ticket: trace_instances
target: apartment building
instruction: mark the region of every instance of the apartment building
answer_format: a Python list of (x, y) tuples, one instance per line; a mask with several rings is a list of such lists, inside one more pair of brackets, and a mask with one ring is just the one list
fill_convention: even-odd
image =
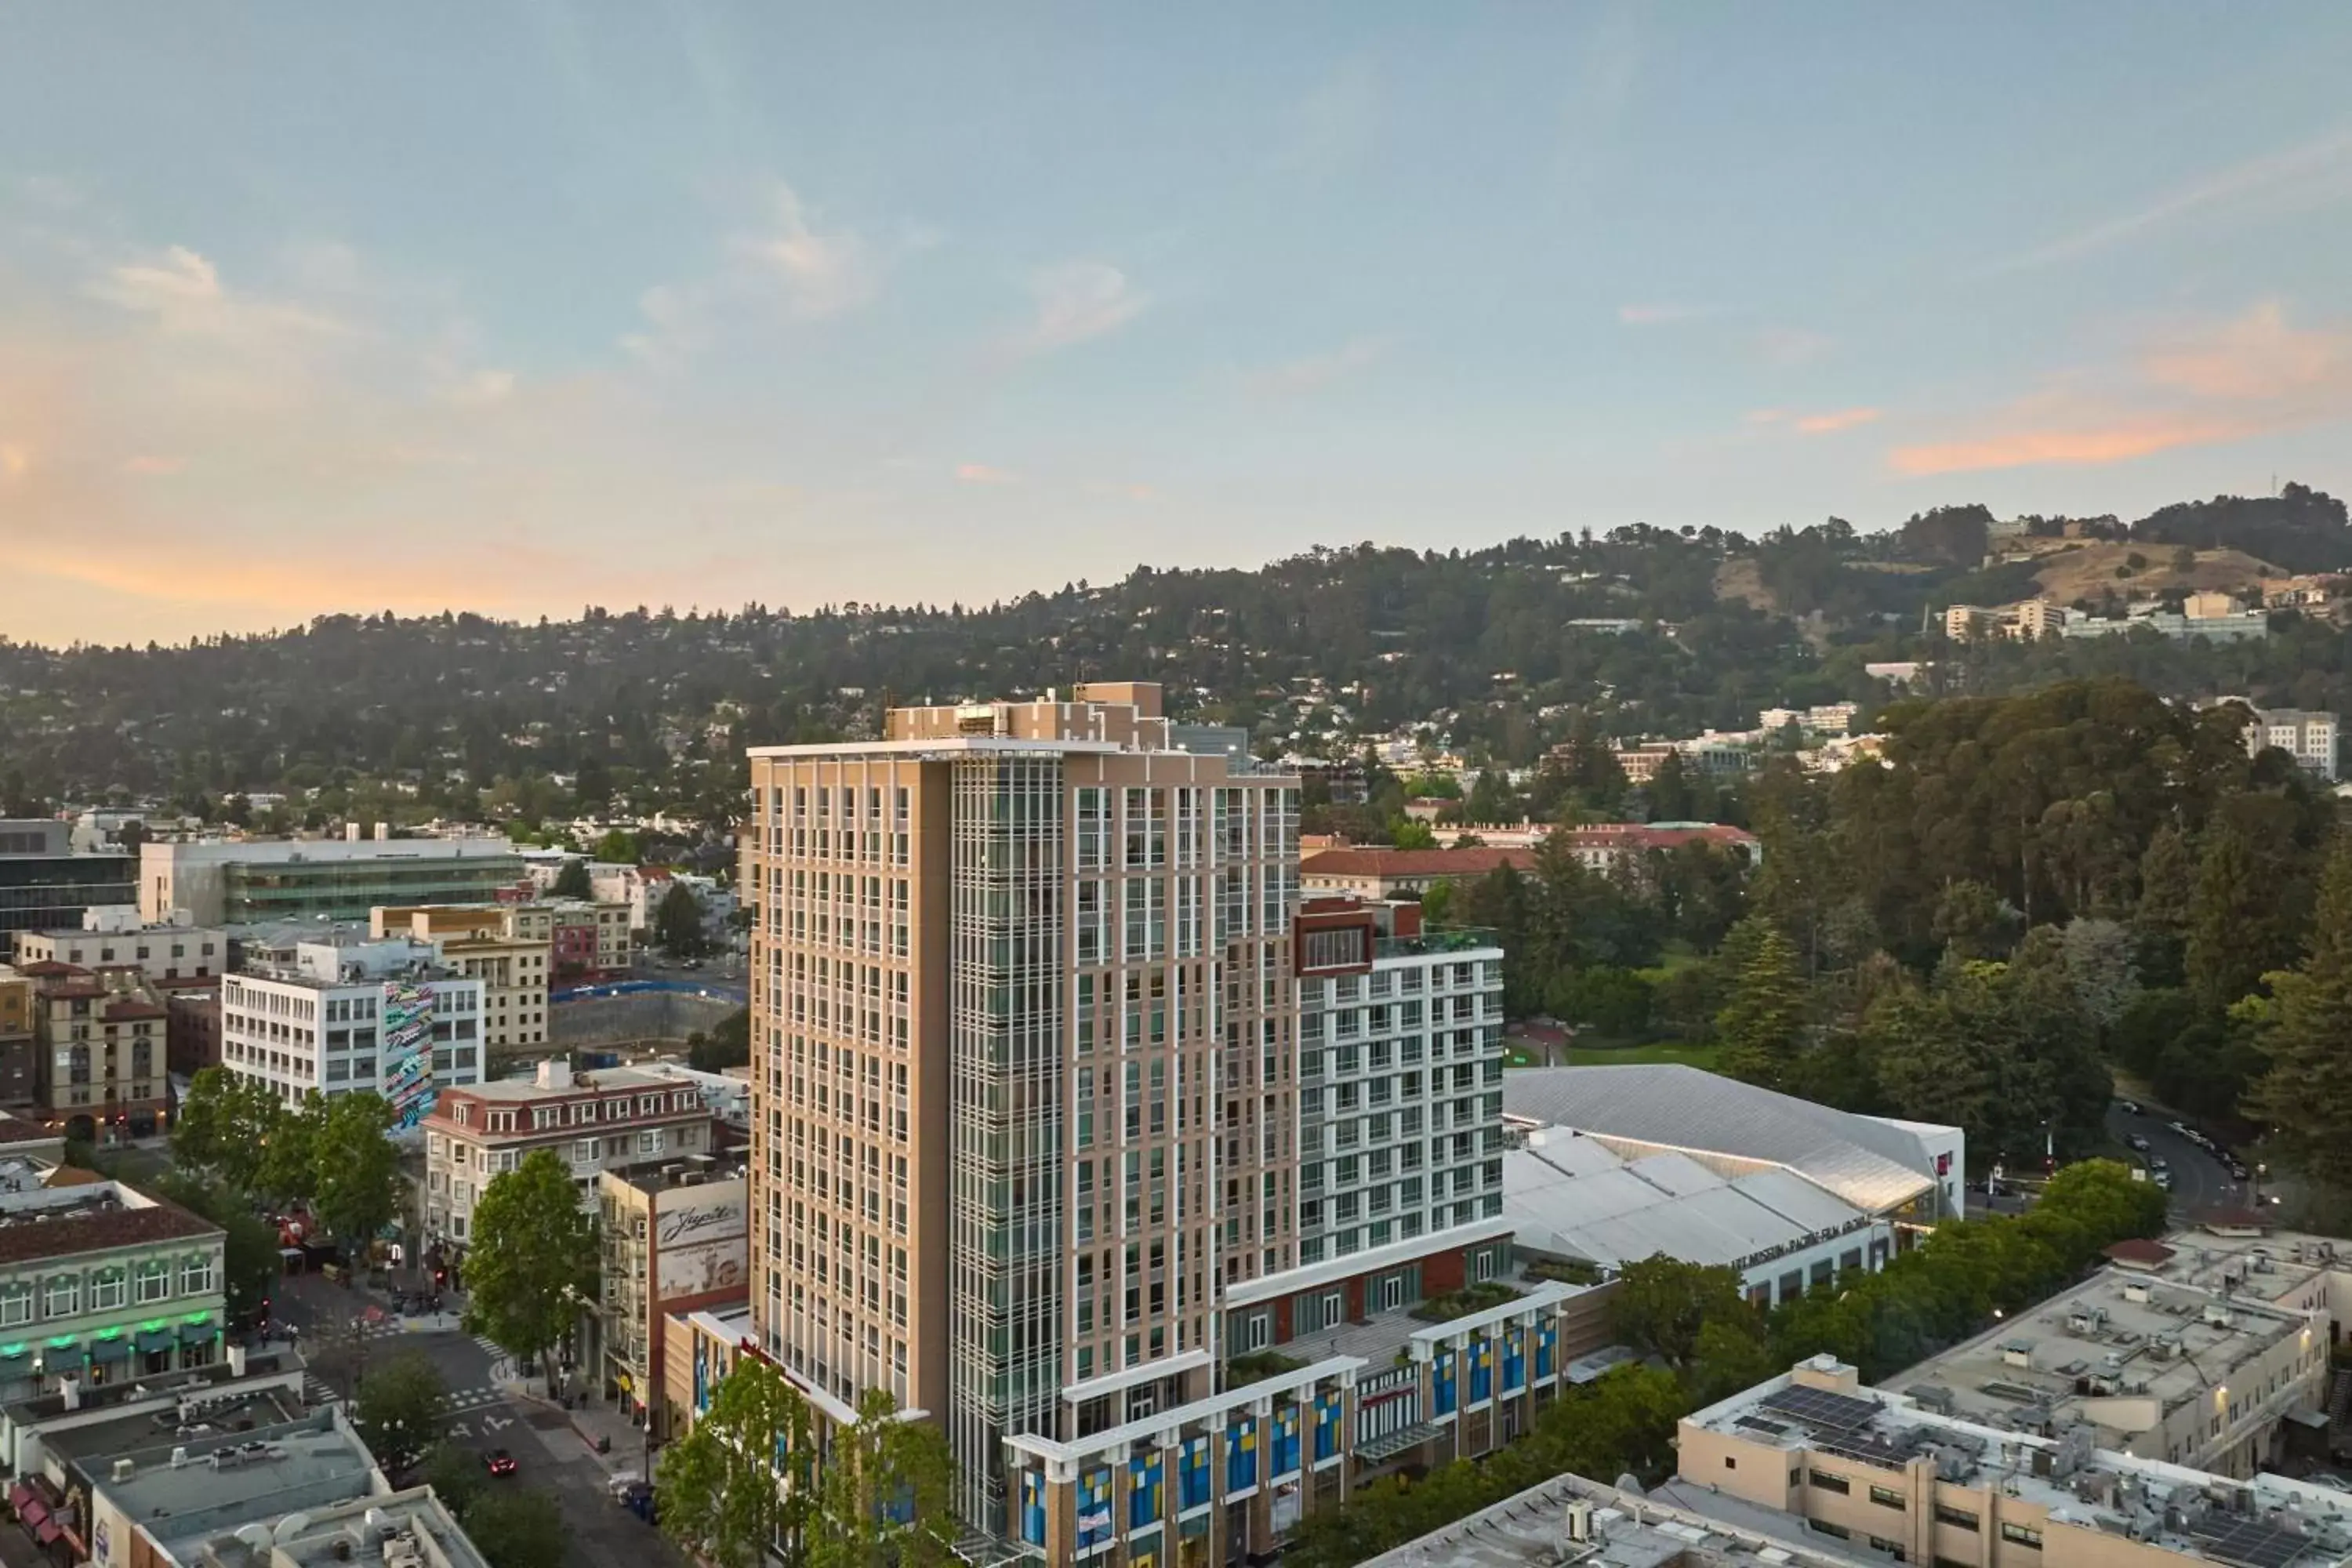
[(1156, 685), (1095, 683), (1043, 700), (894, 710), (877, 742), (754, 749), (740, 886), (757, 913), (752, 927), (754, 1319), (761, 1351), (847, 1403), (873, 1385), (941, 1419), (961, 1473), (962, 1517), (998, 1529), (1006, 1516), (1004, 1440), (1023, 1432), (1055, 1438), (1208, 1394), (1214, 1375), (1223, 1289), (1297, 1266), (1297, 1006), (1289, 928), (1297, 900), (1297, 779), (1173, 748)]
[(600, 1274), (604, 1378), (654, 1444), (669, 1440), (674, 1416), (663, 1397), (664, 1372), (669, 1354), (669, 1324), (696, 1311), (740, 1308), (748, 1298), (750, 1256), (747, 1184), (741, 1174), (674, 1163), (667, 1167), (602, 1172), (597, 1185), (603, 1265)]
[[(2214, 1472), (2105, 1443), (2107, 1431), (2092, 1410), (2076, 1418), (1990, 1420), (1952, 1415), (1916, 1393), (1863, 1387), (1854, 1368), (1822, 1354), (1782, 1375), (1683, 1418), (1677, 1438), (1678, 1481), (1662, 1489), (1668, 1503), (1693, 1501), (1710, 1513), (1741, 1509), (1769, 1534), (1782, 1521), (1844, 1547), (1864, 1561), (1948, 1564), (1952, 1568), (2178, 1568), (2182, 1558), (2239, 1568), (2318, 1568), (2352, 1559), (2352, 1495), (2273, 1473)], [(2323, 1333), (2298, 1352), (2324, 1372), (2328, 1349)]]
[(511, 895), (525, 879), (521, 858), (503, 837), (414, 838), (357, 837), (317, 839), (150, 842), (140, 847), (135, 894), (111, 901), (137, 903), (145, 921), (218, 927), (296, 920), (364, 921), (376, 906), (484, 903)]
[(330, 1096), (363, 1089), (381, 1093), (394, 1104), (404, 1131), (424, 1119), (442, 1089), (479, 1082), (483, 1075), (484, 983), (441, 963), (437, 945), (404, 936), (381, 941), (340, 940), (295, 943), (289, 961), (269, 960), (226, 978), (221, 986), (221, 1063), (240, 1077), (264, 1084), (290, 1106), (314, 1089)]
[(167, 1011), (163, 995), (134, 965), (117, 965), (93, 970), (45, 962), (20, 970), (33, 980), (36, 1036), (34, 1114), (66, 1131), (68, 1136), (103, 1144), (159, 1131), (168, 1116)]
[(0, 1112), (29, 1112), (36, 1106), (37, 1084), (36, 988), (34, 980), (9, 965), (0, 965)]
[(2031, 600), (1992, 608), (1961, 605), (1950, 605), (1945, 612), (1944, 628), (1947, 638), (1958, 642), (2000, 639), (2034, 641), (2050, 633), (2066, 634), (2072, 617), (2066, 607), (2045, 600)]
[(86, 1389), (218, 1361), (224, 1335), (223, 1231), (204, 1219), (120, 1184), (20, 1157), (0, 1158), (0, 1402), (9, 1405), (57, 1392), (67, 1381)]
[(137, 898), (137, 860), (130, 855), (79, 853), (71, 849), (69, 825), (50, 819), (0, 819), (0, 936), (19, 931), (53, 929), (79, 925), (87, 908), (131, 904)]
[(630, 908), (626, 903), (587, 900), (557, 900), (542, 906), (549, 912), (551, 942), (556, 977), (564, 984), (601, 980), (626, 974), (632, 964), (632, 934)]
[(553, 968), (552, 946), (553, 911), (541, 904), (379, 908), (371, 912), (370, 932), (375, 940), (399, 935), (437, 945), (441, 962), (460, 974), (481, 982), (483, 989), (482, 1045), (490, 1058), (543, 1052), (550, 1037), (549, 988)]
[(2331, 712), (2289, 709), (2257, 709), (2242, 699), (2224, 699), (2245, 706), (2252, 717), (2243, 731), (2243, 741), (2250, 756), (2272, 747), (2287, 752), (2305, 771), (2331, 783), (2339, 777), (2337, 758), (2339, 718)]
[(16, 960), (20, 965), (52, 962), (88, 969), (121, 964), (135, 966), (150, 980), (167, 983), (212, 978), (227, 970), (229, 945), (226, 931), (198, 927), (142, 924), (132, 908), (117, 907), (110, 910), (92, 909), (72, 928), (16, 932)]
[[(1343, 1265), (1345, 1259), (1492, 1221), (1502, 1212), (1503, 953), (1491, 931), (1423, 931), (1416, 903), (1309, 899), (1299, 910), (1299, 1265)], [(1419, 1294), (1402, 1292), (1395, 1306)]]
[(495, 1080), (441, 1091), (424, 1121), (425, 1162), (424, 1226), (427, 1245), (467, 1246), (474, 1207), (491, 1181), (541, 1148), (557, 1153), (571, 1169), (584, 1207), (594, 1204), (601, 1173), (671, 1165), (699, 1171), (712, 1156), (713, 1121), (697, 1089), (625, 1068), (575, 1074), (562, 1058), (541, 1061), (532, 1078)]

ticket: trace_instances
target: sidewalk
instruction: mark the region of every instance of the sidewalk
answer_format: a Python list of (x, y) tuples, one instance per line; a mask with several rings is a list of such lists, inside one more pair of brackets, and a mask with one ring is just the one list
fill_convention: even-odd
[[(509, 1367), (493, 1374), (496, 1386), (510, 1398), (562, 1415), (586, 1448), (588, 1455), (609, 1476), (625, 1473), (646, 1475), (646, 1435), (617, 1405), (601, 1401), (585, 1404), (568, 1411), (545, 1394), (546, 1381), (541, 1374), (525, 1378), (515, 1375)], [(605, 1439), (610, 1452), (597, 1453), (598, 1438)]]

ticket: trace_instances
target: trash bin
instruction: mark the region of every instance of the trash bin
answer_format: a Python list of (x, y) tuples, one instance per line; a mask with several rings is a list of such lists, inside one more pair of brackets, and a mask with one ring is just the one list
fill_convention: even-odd
[(606, 1455), (610, 1453), (611, 1447), (610, 1437), (606, 1435), (599, 1435), (596, 1439), (596, 1452), (600, 1455)]

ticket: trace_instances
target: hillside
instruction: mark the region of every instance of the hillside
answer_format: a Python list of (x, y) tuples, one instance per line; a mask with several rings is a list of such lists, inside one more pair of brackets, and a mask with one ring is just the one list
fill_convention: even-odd
[(2099, 599), (2111, 593), (2128, 597), (2153, 597), (2170, 592), (2222, 591), (2247, 596), (2257, 591), (2263, 579), (2284, 575), (2251, 555), (2231, 549), (2197, 551), (2189, 571), (2176, 568), (2176, 549), (2146, 545), (2137, 542), (2069, 541), (2058, 549), (2036, 557), (2035, 581), (2042, 595), (2063, 604)]
[[(2033, 591), (2033, 563), (1981, 571), (1983, 508), (1943, 508), (1887, 534), (1861, 535), (1841, 521), (1751, 541), (1710, 529), (1674, 532), (1644, 526), (1445, 552), (1376, 548), (1318, 550), (1252, 570), (1137, 571), (1113, 585), (1076, 584), (991, 606), (829, 606), (798, 614), (755, 605), (728, 616), (591, 607), (577, 620), (517, 626), (471, 615), (330, 616), (288, 632), (173, 647), (47, 649), (0, 642), (0, 814), (114, 795), (204, 803), (263, 788), (298, 794), (312, 816), (362, 809), (404, 818), (512, 810), (530, 818), (569, 801), (614, 797), (732, 814), (744, 745), (870, 733), (885, 702), (1026, 694), (1090, 678), (1157, 679), (1176, 713), (1251, 726), (1262, 750), (1341, 752), (1412, 725), (1476, 757), (1526, 766), (1580, 722), (1604, 735), (1682, 734), (1752, 726), (1764, 706), (1886, 699), (1863, 665), (1926, 654), (1946, 661), (1941, 681), (1979, 691), (2020, 689), (2072, 674), (2126, 674), (2168, 694), (2241, 690), (2314, 706), (2347, 705), (2346, 638), (2316, 625), (2258, 647), (2201, 652), (2165, 647), (1953, 650), (1920, 637), (1923, 611), (1943, 602), (1999, 603)], [(1623, 635), (1571, 626), (1577, 620), (1646, 623)], [(2106, 557), (2089, 552), (2063, 569), (2095, 572)], [(2343, 510), (2322, 496), (2297, 515)], [(2224, 550), (2211, 570), (2242, 569)]]

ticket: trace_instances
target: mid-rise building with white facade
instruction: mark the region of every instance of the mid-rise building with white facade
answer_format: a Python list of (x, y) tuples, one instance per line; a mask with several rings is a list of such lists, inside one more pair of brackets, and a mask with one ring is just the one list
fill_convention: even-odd
[(2301, 768), (2319, 778), (2332, 782), (2338, 778), (2337, 752), (2339, 734), (2339, 718), (2331, 712), (2290, 709), (2259, 709), (2242, 697), (2220, 700), (2244, 707), (2251, 715), (2242, 738), (2250, 756), (2267, 749), (2277, 749), (2289, 754)]
[(228, 937), (225, 930), (178, 925), (142, 925), (134, 905), (89, 910), (76, 927), (16, 932), (16, 962), (20, 964), (48, 963), (67, 964), (88, 970), (121, 965), (135, 966), (150, 981), (169, 982), (207, 978), (224, 973), (228, 966)]
[(391, 1100), (408, 1127), (427, 1114), (439, 1089), (479, 1082), (483, 1073), (484, 983), (445, 965), (436, 944), (404, 936), (387, 940), (295, 943), (290, 960), (232, 974), (221, 984), (221, 1063), (239, 1077), (264, 1084), (291, 1106), (313, 1089), (328, 1095), (371, 1089)]

